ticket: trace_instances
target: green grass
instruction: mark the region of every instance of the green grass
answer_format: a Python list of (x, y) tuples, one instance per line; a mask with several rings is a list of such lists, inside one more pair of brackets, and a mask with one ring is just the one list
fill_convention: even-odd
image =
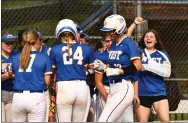
[(58, 19), (54, 19), (50, 20), (47, 20), (36, 23), (31, 24), (27, 25), (17, 26), (9, 28), (2, 29), (9, 32), (13, 34), (13, 35), (17, 35), (18, 31), (19, 30), (23, 29), (28, 28), (38, 27), (43, 33), (43, 35), (50, 35), (50, 36), (55, 34), (55, 29), (58, 22)]
[(2, 7), (1, 5), (2, 9), (11, 8), (27, 7), (28, 5), (28, 1), (24, 1), (24, 0), (21, 1), (15, 0), (10, 1), (6, 0), (8, 1), (5, 0), (3, 1), (2, 2)]
[[(177, 113), (175, 114), (174, 113), (170, 114), (169, 118), (170, 116), (170, 121), (181, 121), (188, 120), (188, 113)], [(154, 121), (159, 121), (159, 119), (157, 115), (155, 113), (154, 117)]]
[[(8, 32), (16, 36), (17, 36), (19, 30), (23, 29), (28, 28), (38, 27), (43, 33), (44, 36), (55, 36), (55, 29), (59, 20), (57, 19), (52, 19), (54, 20), (50, 20), (42, 21), (40, 22), (27, 25), (20, 26), (10, 27), (12, 28), (7, 28), (3, 29), (3, 30)], [(49, 46), (53, 44), (54, 44), (54, 40), (50, 39), (49, 40), (47, 43), (48, 46), (49, 44)], [(18, 43), (15, 48), (16, 50), (19, 46), (19, 45)]]
[(28, 7), (42, 4), (53, 3), (57, 1), (53, 0), (3, 0), (2, 3), (1, 9), (2, 7), (2, 9), (13, 8), (17, 8)]

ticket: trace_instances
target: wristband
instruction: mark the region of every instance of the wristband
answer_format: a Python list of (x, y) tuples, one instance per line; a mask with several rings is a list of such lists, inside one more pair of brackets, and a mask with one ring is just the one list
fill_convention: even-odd
[(137, 25), (135, 21), (133, 22), (136, 26)]
[(131, 74), (137, 72), (137, 70), (136, 66), (132, 63), (130, 63), (132, 64), (126, 67), (121, 69), (124, 71), (124, 74)]

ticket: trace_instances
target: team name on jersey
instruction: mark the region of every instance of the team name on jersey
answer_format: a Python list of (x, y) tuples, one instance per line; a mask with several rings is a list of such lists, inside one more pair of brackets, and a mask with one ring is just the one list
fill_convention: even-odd
[(119, 60), (119, 58), (122, 53), (122, 51), (110, 51), (109, 54), (109, 59), (114, 59)]
[(150, 62), (154, 61), (158, 63), (162, 63), (162, 58), (160, 57), (154, 57), (150, 59), (149, 59), (144, 55), (142, 53), (142, 61), (146, 62), (148, 59), (148, 62)]

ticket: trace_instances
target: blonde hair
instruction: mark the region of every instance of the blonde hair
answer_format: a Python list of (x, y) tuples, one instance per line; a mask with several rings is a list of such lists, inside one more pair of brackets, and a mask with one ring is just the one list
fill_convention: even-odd
[(32, 46), (36, 45), (40, 45), (36, 43), (40, 42), (39, 41), (39, 34), (38, 36), (37, 32), (32, 29), (30, 29), (26, 30), (23, 34), (23, 42), (22, 40), (23, 47), (22, 52), (20, 56), (20, 68), (24, 70), (27, 66), (29, 62), (30, 58), (30, 53), (32, 49)]
[(74, 40), (74, 36), (71, 32), (65, 31), (66, 32), (62, 32), (59, 37), (60, 37), (61, 41), (66, 42), (67, 42), (68, 52), (68, 56), (70, 56), (70, 51), (69, 51), (71, 47), (70, 42), (72, 42)]

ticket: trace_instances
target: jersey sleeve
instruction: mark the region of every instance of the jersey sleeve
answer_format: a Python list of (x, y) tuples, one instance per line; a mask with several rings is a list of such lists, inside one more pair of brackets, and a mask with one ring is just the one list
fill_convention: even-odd
[(164, 51), (158, 51), (162, 56), (162, 62), (166, 62), (170, 64), (171, 64), (170, 61), (168, 53)]
[(139, 59), (140, 59), (140, 54), (138, 48), (138, 47), (134, 41), (129, 39), (128, 38), (129, 42), (128, 40), (128, 45), (129, 51), (128, 51), (130, 59), (130, 60)]
[(89, 64), (93, 63), (95, 59), (94, 54), (94, 52), (92, 48), (90, 47), (89, 46), (89, 50), (88, 53), (89, 51), (88, 64)]
[(54, 52), (53, 47), (50, 51), (49, 57), (51, 61), (52, 66), (55, 67), (55, 63), (56, 61)]
[(46, 57), (45, 71), (45, 75), (50, 74), (52, 74), (52, 63), (49, 57), (47, 56)]

